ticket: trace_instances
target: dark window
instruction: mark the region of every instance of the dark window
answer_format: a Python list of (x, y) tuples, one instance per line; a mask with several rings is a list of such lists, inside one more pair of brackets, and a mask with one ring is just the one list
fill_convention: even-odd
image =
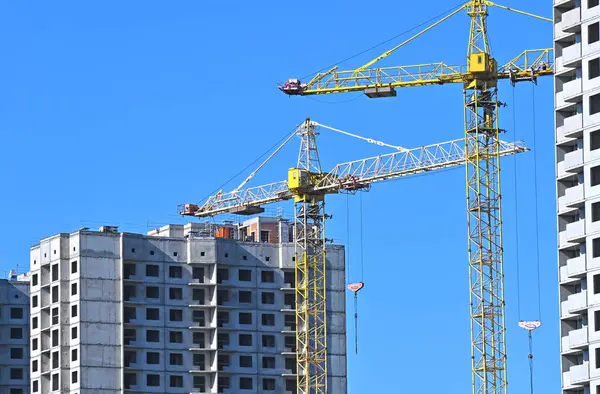
[(148, 352), (146, 355), (146, 363), (149, 364), (159, 364), (160, 362), (160, 354), (157, 352)]
[(170, 356), (170, 365), (183, 365), (183, 354), (179, 353), (171, 353)]
[(268, 391), (274, 391), (275, 389), (275, 379), (269, 378), (263, 378), (263, 390)]
[(11, 320), (12, 319), (22, 319), (24, 314), (23, 313), (23, 308), (11, 308), (10, 313)]
[(261, 324), (264, 326), (274, 326), (275, 324), (275, 318), (274, 314), (268, 314), (264, 313), (261, 317)]
[(239, 334), (239, 345), (242, 346), (252, 346), (252, 336), (249, 334)]
[(589, 97), (589, 102), (590, 106), (589, 110), (589, 114), (592, 115), (600, 112), (600, 93)]
[(156, 387), (160, 386), (160, 375), (153, 374), (149, 374), (148, 376), (147, 374), (147, 379), (146, 385), (150, 387)]
[(596, 203), (592, 203), (592, 222), (599, 221), (600, 219), (600, 202), (594, 202)]
[[(599, 5), (599, 0), (588, 0), (587, 4), (587, 8), (589, 9)], [(598, 387), (600, 387), (599, 385)]]
[(249, 291), (239, 291), (239, 302), (242, 303), (251, 303), (251, 292)]
[(178, 252), (173, 252), (173, 256), (176, 257), (178, 256)]
[(78, 372), (73, 370), (71, 379), (72, 383), (77, 383), (78, 379)]
[(588, 44), (591, 44), (600, 40), (600, 31), (599, 26), (600, 28), (600, 22), (595, 22), (597, 23), (590, 24), (588, 27)]
[(205, 326), (205, 315), (204, 311), (202, 311), (194, 310), (193, 313), (192, 319), (194, 323), (198, 323), (196, 325), (201, 327)]
[(200, 348), (204, 348), (205, 342), (204, 337), (204, 333), (198, 332), (194, 332), (192, 338), (193, 345), (194, 344), (199, 346), (196, 347)]
[(229, 297), (230, 295), (229, 290), (219, 289), (221, 290), (217, 290), (217, 305), (222, 305), (226, 302), (229, 301)]
[(222, 393), (229, 388), (230, 384), (230, 380), (229, 377), (225, 376), (219, 376), (218, 378), (217, 389), (219, 393)]
[(36, 380), (34, 381), (33, 382), (33, 392), (38, 392), (39, 390), (39, 382), (40, 381)]
[(171, 375), (170, 378), (170, 387), (183, 387), (183, 376), (179, 375)]
[(226, 268), (218, 268), (217, 271), (217, 283), (221, 284), (224, 280), (225, 281), (229, 280), (229, 270)]
[(38, 327), (38, 317), (34, 317), (32, 320), (32, 329), (37, 329)]
[(598, 332), (599, 330), (600, 332), (600, 310), (596, 310), (595, 312), (594, 310), (594, 331)]
[(56, 351), (52, 353), (52, 368), (54, 369), (59, 367), (59, 353), (60, 352)]
[(288, 309), (294, 309), (295, 307), (295, 295), (293, 294), (285, 294), (284, 297), (284, 304), (290, 308)]
[(245, 255), (243, 255), (242, 258), (243, 260), (247, 260), (247, 256)]
[(183, 321), (183, 310), (181, 309), (170, 309), (170, 321)]
[(32, 372), (37, 372), (39, 367), (39, 365), (38, 360), (33, 360), (32, 363)]
[(205, 302), (205, 293), (204, 289), (193, 289), (192, 298), (195, 302), (196, 300), (198, 304), (203, 305)]
[(124, 376), (124, 383), (125, 389), (131, 389), (132, 387), (137, 385), (137, 375), (134, 373), (125, 373)]
[(289, 285), (291, 288), (295, 287), (295, 273), (293, 272), (288, 271), (284, 272), (284, 283)]
[(71, 339), (76, 339), (77, 337), (78, 330), (77, 332), (77, 327), (72, 327), (71, 330)]
[(10, 358), (13, 359), (23, 359), (23, 348), (11, 348), (10, 351)]
[(217, 347), (220, 349), (224, 348), (224, 347), (229, 345), (229, 334), (225, 333), (219, 333), (217, 336)]
[(37, 295), (32, 297), (32, 307), (34, 307), (34, 308), (38, 306), (38, 297)]
[(146, 276), (149, 277), (159, 277), (159, 267), (158, 265), (148, 264), (146, 266)]
[(272, 348), (270, 347), (275, 347), (275, 337), (272, 335), (262, 335), (262, 346)]
[(32, 286), (37, 286), (38, 284), (38, 274), (34, 274), (33, 276), (32, 274)]
[(58, 307), (56, 308), (52, 308), (52, 313), (51, 311), (52, 317), (52, 325), (56, 325), (59, 324), (59, 309)]
[(600, 368), (600, 347), (595, 349), (595, 367), (596, 369)]
[(239, 366), (243, 368), (251, 368), (252, 366), (252, 357), (250, 356), (241, 355), (240, 357), (239, 355)]
[(71, 295), (77, 295), (77, 283), (72, 283), (71, 286)]
[(252, 388), (252, 378), (246, 377), (241, 377), (240, 380), (240, 389), (245, 390), (251, 390)]
[(22, 328), (16, 327), (14, 327), (10, 329), (10, 338), (13, 339), (22, 339), (23, 337), (23, 332)]
[(274, 369), (275, 367), (275, 358), (273, 357), (268, 357), (264, 356), (262, 359), (262, 368), (270, 369)]
[(127, 279), (131, 277), (131, 276), (135, 276), (136, 272), (136, 265), (127, 263), (128, 264), (124, 264), (124, 278)]
[(71, 273), (77, 273), (77, 261), (73, 261), (72, 263), (71, 261)]
[(271, 305), (275, 303), (275, 294), (272, 292), (262, 292), (261, 296), (261, 300), (262, 304), (269, 304)]
[(123, 335), (124, 345), (128, 345), (137, 340), (137, 333), (136, 329), (133, 329), (127, 328), (123, 330)]
[(244, 281), (248, 282), (251, 281), (251, 271), (249, 270), (244, 269), (240, 269), (238, 273), (238, 280), (240, 281)]
[(125, 351), (124, 354), (124, 361), (125, 367), (128, 367), (132, 365), (137, 363), (137, 353), (134, 351)]
[(57, 391), (59, 388), (59, 374), (53, 374), (52, 377), (52, 390)]
[(157, 330), (147, 330), (146, 333), (146, 341), (149, 342), (159, 342), (159, 331)]
[(37, 350), (38, 348), (38, 340), (39, 339), (35, 338), (33, 339), (32, 340), (32, 350)]
[(600, 185), (600, 166), (595, 166), (590, 169), (591, 181), (591, 186), (593, 186)]
[(59, 344), (59, 331), (57, 330), (53, 330), (52, 333), (52, 345), (50, 346), (58, 346)]
[(180, 331), (170, 331), (169, 335), (169, 339), (170, 343), (183, 343), (183, 333)]
[(71, 308), (71, 317), (77, 317), (78, 312), (77, 309), (77, 305), (72, 305)]
[(205, 355), (203, 354), (194, 354), (193, 357), (193, 365), (195, 368), (196, 366), (198, 370), (204, 370), (205, 368)]
[(147, 308), (146, 311), (146, 320), (159, 320), (159, 309), (157, 308)]
[(595, 58), (597, 59), (593, 59), (588, 62), (588, 79), (591, 79), (590, 80), (595, 78), (600, 77), (600, 58)]
[(159, 298), (159, 288), (156, 286), (147, 286), (146, 289), (146, 298), (157, 299)]
[(269, 231), (261, 230), (260, 233), (260, 241), (263, 242), (269, 242)]
[(176, 288), (170, 288), (169, 291), (169, 298), (173, 300), (182, 300), (183, 289), (179, 287), (174, 287)]
[(194, 376), (193, 379), (193, 387), (194, 389), (198, 389), (199, 392), (203, 392), (206, 391), (205, 377), (203, 376)]
[(58, 286), (54, 286), (53, 288), (52, 286), (52, 303), (54, 303), (58, 302), (59, 298), (58, 290)]
[(11, 388), (10, 390), (10, 394), (24, 394), (24, 393), (23, 389), (19, 388)]
[(591, 150), (595, 150), (600, 149), (600, 130), (596, 130), (590, 133), (590, 138), (591, 142), (590, 147)]
[(239, 324), (242, 324), (247, 325), (252, 324), (252, 314), (250, 313), (244, 312), (240, 312), (239, 315)]
[(52, 281), (57, 281), (59, 278), (58, 264), (56, 264), (52, 266)]
[(264, 283), (273, 283), (274, 281), (274, 272), (272, 271), (262, 271), (261, 274), (261, 281)]
[(217, 326), (219, 327), (223, 327), (224, 325), (229, 323), (230, 319), (229, 312), (225, 311), (221, 311), (217, 312)]
[(204, 283), (204, 268), (200, 267), (194, 267), (192, 271), (192, 276), (195, 281), (199, 283)]
[(182, 278), (182, 267), (178, 266), (170, 266), (169, 269), (169, 277), (172, 278)]
[(77, 349), (72, 349), (71, 354), (71, 361), (77, 361), (78, 357), (78, 354)]
[(23, 369), (21, 368), (11, 368), (10, 371), (10, 379), (13, 380), (19, 380), (23, 379)]

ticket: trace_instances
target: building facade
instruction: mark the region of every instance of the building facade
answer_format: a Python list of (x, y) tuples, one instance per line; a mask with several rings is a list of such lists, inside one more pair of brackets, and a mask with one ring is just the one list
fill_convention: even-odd
[(0, 393), (13, 394), (29, 394), (29, 283), (26, 277), (14, 277), (8, 280), (0, 280)]
[(600, 6), (598, 0), (554, 0), (555, 94), (556, 158), (559, 276), (562, 386), (564, 393), (587, 393), (600, 394), (600, 25)]
[[(50, 237), (31, 249), (32, 393), (49, 393), (55, 390), (79, 394), (140, 393), (295, 393), (294, 243), (285, 242), (291, 238), (291, 228), (286, 221), (269, 218), (256, 218), (239, 225), (206, 225), (202, 224), (170, 225), (150, 232), (146, 235), (118, 232), (115, 228), (104, 227), (97, 231), (84, 230)], [(328, 251), (328, 305), (330, 364), (330, 393), (346, 393), (346, 361), (344, 247), (332, 244)]]

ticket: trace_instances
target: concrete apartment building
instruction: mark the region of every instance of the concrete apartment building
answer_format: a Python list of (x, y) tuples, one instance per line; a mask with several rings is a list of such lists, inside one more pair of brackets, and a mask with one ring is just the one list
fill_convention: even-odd
[(559, 275), (562, 387), (564, 393), (585, 393), (600, 394), (600, 25), (600, 9), (599, 0), (554, 0), (554, 37), (556, 70), (555, 81), (555, 95), (557, 203)]
[[(59, 234), (43, 240), (31, 249), (31, 379), (32, 393), (50, 393), (56, 391), (81, 394), (144, 393), (295, 393), (294, 243), (288, 242), (292, 237), (291, 226), (285, 221), (272, 218), (254, 218), (240, 225), (212, 225), (204, 224), (168, 225), (144, 235), (118, 232), (117, 228), (103, 227), (98, 231), (82, 230), (69, 234)], [(344, 247), (331, 244), (328, 253), (328, 305), (331, 393), (346, 393), (346, 364)]]
[(29, 284), (27, 276), (17, 276), (11, 274), (8, 280), (0, 279), (0, 394), (29, 394)]

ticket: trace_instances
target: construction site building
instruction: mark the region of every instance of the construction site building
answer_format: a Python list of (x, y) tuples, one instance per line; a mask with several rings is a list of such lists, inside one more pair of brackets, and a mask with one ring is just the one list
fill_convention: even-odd
[(556, 72), (555, 76), (556, 158), (559, 274), (562, 387), (565, 393), (591, 393), (600, 394), (600, 5), (598, 0), (554, 0), (554, 14), (555, 18), (554, 37)]
[(7, 279), (0, 279), (0, 393), (13, 394), (25, 394), (29, 393), (29, 294), (29, 283), (27, 275), (17, 275), (12, 270)]
[[(115, 227), (103, 226), (97, 232), (85, 229), (69, 234), (59, 234), (43, 240), (31, 249), (32, 304), (32, 340), (41, 344), (31, 352), (31, 360), (41, 367), (31, 375), (32, 385), (44, 394), (58, 389), (64, 392), (83, 394), (136, 393), (296, 393), (294, 260), (293, 225), (282, 219), (257, 217), (242, 223), (169, 225), (150, 231), (146, 235), (120, 232)], [(329, 384), (331, 393), (346, 393), (345, 276), (344, 246), (330, 244), (327, 249)]]

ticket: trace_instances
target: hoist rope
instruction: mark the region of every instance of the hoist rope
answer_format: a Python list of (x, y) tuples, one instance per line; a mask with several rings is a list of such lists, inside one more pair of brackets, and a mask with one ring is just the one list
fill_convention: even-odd
[(359, 193), (360, 211), (360, 260), (361, 278), (361, 282), (364, 282), (364, 258), (363, 245), (364, 247), (363, 240), (363, 196), (362, 198), (363, 193), (361, 192)]
[(533, 377), (533, 354), (532, 335), (532, 331), (529, 331), (528, 337), (529, 345), (529, 354), (528, 356), (529, 360), (530, 380), (530, 394), (534, 394)]
[[(514, 171), (514, 192), (515, 214), (515, 239), (516, 255), (517, 277), (517, 300), (518, 318), (521, 322), (521, 287), (520, 278), (521, 274), (519, 252), (520, 251), (519, 244), (519, 227), (518, 196), (518, 183), (517, 178), (518, 176), (517, 155), (513, 155)], [(517, 141), (516, 112), (515, 86), (513, 86), (512, 94), (513, 118), (513, 141)]]
[(350, 253), (350, 215), (349, 198), (349, 194), (346, 194), (346, 244), (347, 242), (346, 249), (347, 260), (346, 263), (347, 269), (346, 282), (347, 286), (351, 281), (351, 276)]
[(540, 248), (539, 217), (539, 211), (538, 200), (539, 196), (538, 191), (537, 166), (536, 130), (536, 114), (535, 109), (536, 105), (535, 94), (535, 85), (532, 84), (532, 121), (533, 145), (532, 147), (534, 155), (534, 193), (535, 209), (535, 226), (536, 248), (537, 279), (538, 312), (538, 320), (542, 321), (541, 304), (541, 293), (540, 270)]

